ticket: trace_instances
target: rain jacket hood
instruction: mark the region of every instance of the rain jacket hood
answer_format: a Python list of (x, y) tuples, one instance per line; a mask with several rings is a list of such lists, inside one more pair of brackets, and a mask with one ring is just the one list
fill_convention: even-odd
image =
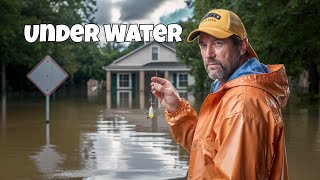
[[(228, 80), (229, 83), (223, 88), (230, 88), (238, 86), (249, 86), (258, 88), (268, 92), (276, 99), (278, 104), (283, 108), (286, 104), (288, 99), (289, 93), (289, 87), (286, 73), (283, 65), (269, 65), (267, 66), (261, 63), (255, 58), (251, 58), (233, 73)], [(213, 84), (212, 83), (212, 88), (213, 92), (217, 92), (219, 90), (220, 84), (218, 80), (215, 80)], [(246, 75), (251, 75), (242, 78), (238, 78)]]
[[(281, 113), (281, 108), (286, 104), (289, 94), (289, 87), (286, 73), (283, 65), (262, 65), (256, 59), (251, 59), (241, 66), (242, 71), (235, 72), (235, 78), (230, 80), (222, 86), (218, 86), (214, 82), (213, 87), (217, 86), (217, 91), (209, 94), (203, 103), (198, 116), (195, 110), (191, 108), (188, 102), (183, 99), (180, 107), (174, 113), (165, 112), (166, 119), (170, 127), (174, 139), (190, 153), (188, 179), (288, 179), (287, 164), (284, 137), (284, 124)], [(255, 71), (257, 67), (261, 67), (262, 71)]]

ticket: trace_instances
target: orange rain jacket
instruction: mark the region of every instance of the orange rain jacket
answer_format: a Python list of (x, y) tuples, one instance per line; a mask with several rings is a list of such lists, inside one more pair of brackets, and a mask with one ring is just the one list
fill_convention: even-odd
[(169, 124), (173, 138), (190, 153), (190, 158), (188, 176), (189, 179), (238, 179), (248, 180), (261, 179), (288, 179), (287, 165), (284, 135), (284, 125), (280, 108), (286, 104), (289, 94), (289, 90), (287, 76), (283, 65), (267, 65), (271, 73), (263, 74), (253, 74), (242, 76), (228, 82), (215, 93), (209, 94), (205, 100), (200, 110), (199, 116), (189, 105), (187, 101), (183, 99), (180, 107), (174, 113), (165, 112), (166, 119)]

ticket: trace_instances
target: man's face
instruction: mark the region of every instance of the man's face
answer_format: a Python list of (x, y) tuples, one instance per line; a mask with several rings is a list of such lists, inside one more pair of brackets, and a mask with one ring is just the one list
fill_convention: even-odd
[(234, 71), (238, 68), (240, 61), (240, 47), (235, 47), (230, 37), (225, 39), (218, 39), (206, 33), (201, 32), (199, 38), (199, 44), (205, 68), (207, 72), (209, 77), (214, 80), (217, 79), (223, 84), (227, 82), (227, 81)]

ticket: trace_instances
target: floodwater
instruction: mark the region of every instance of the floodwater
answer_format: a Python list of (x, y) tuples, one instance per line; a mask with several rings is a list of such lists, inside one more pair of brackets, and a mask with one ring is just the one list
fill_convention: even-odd
[[(188, 155), (171, 137), (169, 129), (164, 119), (162, 110), (158, 110), (158, 116), (153, 120), (146, 119), (147, 112), (140, 110), (120, 109), (106, 110), (104, 97), (74, 97), (64, 96), (51, 98), (50, 107), (50, 124), (45, 124), (45, 96), (35, 97), (11, 97), (2, 101), (0, 128), (0, 179), (99, 179), (103, 180), (108, 179), (178, 179), (185, 176), (188, 168)], [(320, 173), (320, 124), (319, 111), (289, 107), (284, 110), (286, 140), (290, 179), (296, 180), (305, 179), (319, 179)]]

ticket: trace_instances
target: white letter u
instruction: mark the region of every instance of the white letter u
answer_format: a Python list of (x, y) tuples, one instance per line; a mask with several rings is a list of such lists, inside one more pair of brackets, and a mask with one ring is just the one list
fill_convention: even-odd
[(31, 43), (35, 42), (38, 38), (39, 34), (39, 25), (32, 25), (33, 26), (32, 37), (31, 34), (31, 25), (26, 25), (25, 24), (24, 31), (24, 35), (27, 42)]

